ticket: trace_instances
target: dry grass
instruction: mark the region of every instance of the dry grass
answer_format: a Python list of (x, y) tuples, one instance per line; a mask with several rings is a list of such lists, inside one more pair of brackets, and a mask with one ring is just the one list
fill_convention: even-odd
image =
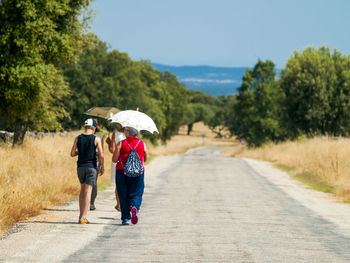
[[(45, 137), (39, 140), (37, 139), (27, 138), (23, 147), (14, 148), (10, 147), (0, 147), (0, 156), (1, 160), (0, 171), (0, 232), (16, 222), (38, 214), (40, 210), (51, 205), (58, 204), (70, 200), (79, 193), (80, 187), (76, 174), (76, 162), (77, 158), (70, 157), (70, 150), (74, 140), (73, 134), (68, 137)], [(102, 176), (103, 180), (108, 180), (110, 171), (106, 171), (106, 176)], [(107, 164), (106, 169), (110, 169)]]
[(296, 142), (288, 142), (276, 145), (267, 145), (263, 147), (255, 149), (248, 149), (242, 146), (225, 150), (225, 153), (237, 156), (246, 157), (264, 160), (272, 162), (278, 167), (288, 171), (298, 179), (308, 184), (315, 189), (327, 192), (332, 192), (338, 197), (344, 200), (350, 200), (350, 139), (342, 138), (322, 137), (318, 137), (313, 139), (306, 139)]
[[(79, 133), (73, 133), (66, 137), (57, 136), (40, 139), (27, 138), (23, 147), (15, 148), (4, 146), (0, 147), (0, 233), (10, 226), (19, 221), (39, 214), (42, 209), (51, 205), (59, 204), (72, 199), (79, 193), (80, 187), (76, 173), (76, 163), (77, 157), (74, 158), (70, 157), (70, 152), (75, 136)], [(166, 145), (153, 146), (148, 144), (149, 151), (153, 156), (158, 155), (181, 153), (190, 148), (205, 145), (232, 145), (233, 140), (224, 139), (226, 140), (215, 139), (215, 134), (211, 133), (209, 129), (202, 124), (195, 124), (193, 133), (190, 137), (186, 135), (185, 128)], [(105, 187), (106, 183), (110, 178), (110, 169), (111, 155), (105, 147), (105, 175), (98, 179), (99, 185)], [(203, 144), (202, 134), (207, 134)]]

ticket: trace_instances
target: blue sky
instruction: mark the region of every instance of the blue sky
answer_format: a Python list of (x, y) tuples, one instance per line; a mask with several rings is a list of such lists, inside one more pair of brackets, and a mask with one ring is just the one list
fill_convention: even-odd
[(317, 47), (324, 45), (337, 49), (346, 54), (350, 54), (350, 1), (346, 0), (228, 0), (95, 0), (91, 6), (96, 15), (93, 22), (91, 30), (109, 44), (111, 48), (126, 52), (135, 60), (146, 59), (159, 63), (174, 65), (252, 66), (259, 58), (264, 60), (270, 59), (280, 68), (284, 67), (287, 60), (292, 54), (294, 50), (302, 50), (307, 46)]

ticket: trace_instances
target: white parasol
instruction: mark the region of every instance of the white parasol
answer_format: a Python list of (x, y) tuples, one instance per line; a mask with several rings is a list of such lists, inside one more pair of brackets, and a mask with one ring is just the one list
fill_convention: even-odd
[(149, 116), (144, 113), (138, 111), (130, 110), (124, 110), (126, 111), (121, 111), (113, 115), (109, 120), (110, 120), (114, 123), (118, 123), (122, 125), (124, 127), (131, 127), (136, 129), (139, 131), (144, 130), (148, 131), (152, 133), (155, 132), (159, 133), (157, 128), (154, 122)]

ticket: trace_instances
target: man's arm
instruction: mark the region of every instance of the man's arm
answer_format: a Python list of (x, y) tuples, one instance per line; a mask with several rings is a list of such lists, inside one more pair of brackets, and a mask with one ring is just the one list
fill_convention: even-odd
[(104, 172), (104, 156), (103, 152), (102, 143), (101, 139), (99, 137), (95, 137), (95, 144), (98, 150), (99, 156), (100, 170), (99, 168), (100, 172), (100, 174), (101, 176)]
[(119, 159), (120, 156), (121, 142), (118, 142), (117, 147), (116, 145), (115, 150), (113, 154), (112, 161), (112, 162), (117, 163)]
[(77, 147), (77, 143), (78, 137), (76, 137), (73, 144), (71, 151), (71, 157), (73, 157), (77, 155), (78, 155)]

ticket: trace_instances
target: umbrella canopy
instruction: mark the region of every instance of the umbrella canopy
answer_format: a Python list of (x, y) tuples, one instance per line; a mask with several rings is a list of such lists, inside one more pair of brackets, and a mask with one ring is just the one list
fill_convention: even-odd
[(110, 118), (112, 116), (118, 112), (120, 111), (120, 110), (114, 107), (93, 107), (85, 112), (84, 114), (91, 116), (100, 117), (106, 119)]
[(139, 131), (144, 130), (148, 131), (152, 133), (155, 132), (159, 133), (157, 128), (153, 120), (147, 115), (141, 112), (132, 110), (128, 110), (124, 111), (121, 111), (114, 115), (108, 120), (110, 120), (115, 123), (119, 123), (120, 124), (124, 127), (131, 127), (136, 129)]

